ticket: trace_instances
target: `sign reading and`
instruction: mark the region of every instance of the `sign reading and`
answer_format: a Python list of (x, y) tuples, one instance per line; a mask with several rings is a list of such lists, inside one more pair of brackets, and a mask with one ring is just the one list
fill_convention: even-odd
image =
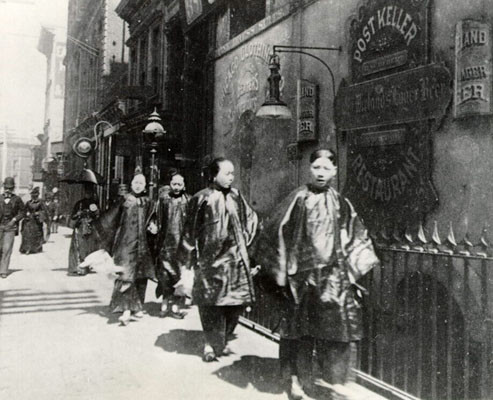
[(491, 99), (492, 93), (492, 59), (491, 28), (490, 24), (472, 20), (463, 20), (458, 23), (456, 27), (455, 48), (456, 65), (455, 84), (454, 114), (456, 118), (471, 115), (491, 114), (493, 112)]
[(297, 142), (312, 141), (317, 139), (317, 115), (318, 93), (318, 85), (307, 80), (298, 80), (297, 87)]

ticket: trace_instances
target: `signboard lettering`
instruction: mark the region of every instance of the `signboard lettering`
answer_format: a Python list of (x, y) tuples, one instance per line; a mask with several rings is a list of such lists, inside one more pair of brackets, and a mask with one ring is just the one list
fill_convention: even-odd
[[(450, 73), (444, 66), (431, 64), (373, 80), (345, 87), (340, 87), (337, 95), (336, 110), (337, 124), (339, 128), (344, 130), (383, 125), (393, 123), (400, 123), (435, 118), (443, 116), (451, 98), (450, 84), (451, 80)], [(477, 90), (470, 94), (478, 95)]]
[(492, 92), (492, 60), (491, 37), (491, 26), (487, 23), (471, 20), (463, 20), (458, 23), (456, 27), (456, 40), (455, 49), (456, 63), (454, 113), (456, 118), (471, 115), (491, 114), (493, 112), (491, 100)]
[(360, 8), (359, 16), (351, 21), (351, 61), (353, 81), (362, 81), (365, 76), (400, 67), (405, 67), (411, 59), (414, 66), (426, 63), (428, 0), (411, 1), (407, 0), (373, 0)]
[(297, 110), (298, 114), (297, 123), (297, 141), (299, 142), (316, 140), (317, 136), (316, 127), (317, 129), (317, 114), (318, 92), (318, 88), (316, 84), (306, 80), (298, 80), (297, 89), (298, 93), (297, 100)]

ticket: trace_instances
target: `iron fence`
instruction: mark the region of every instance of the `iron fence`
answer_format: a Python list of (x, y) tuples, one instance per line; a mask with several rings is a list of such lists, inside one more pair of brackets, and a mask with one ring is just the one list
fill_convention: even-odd
[[(491, 338), (493, 301), (492, 291), (493, 263), (492, 251), (484, 229), (476, 245), (471, 242), (468, 234), (458, 243), (451, 225), (446, 239), (442, 241), (435, 222), (430, 240), (421, 225), (415, 235), (408, 232), (383, 232), (372, 236), (381, 260), (381, 266), (370, 272), (362, 282), (369, 292), (364, 301), (364, 312), (365, 339), (359, 343), (358, 364), (359, 376), (379, 383), (391, 392), (396, 388), (401, 397), (417, 398), (435, 400), (465, 400), (493, 398), (492, 376), (493, 350)], [(282, 304), (267, 290), (259, 286), (256, 305), (244, 316), (243, 322), (274, 338)]]

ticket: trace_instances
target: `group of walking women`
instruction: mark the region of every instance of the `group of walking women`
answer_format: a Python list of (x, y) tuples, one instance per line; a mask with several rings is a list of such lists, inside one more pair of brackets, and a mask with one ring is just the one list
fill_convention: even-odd
[(315, 385), (311, 365), (318, 365), (324, 379), (330, 383), (343, 383), (349, 379), (355, 343), (362, 338), (362, 320), (358, 280), (379, 262), (368, 234), (350, 202), (329, 185), (336, 174), (335, 155), (331, 150), (318, 150), (310, 156), (311, 181), (291, 193), (264, 222), (260, 230), (257, 214), (237, 189), (233, 188), (234, 168), (232, 161), (222, 158), (215, 159), (210, 166), (210, 185), (190, 198), (185, 193), (183, 177), (177, 173), (170, 181), (171, 191), (155, 204), (145, 195), (145, 177), (140, 173), (136, 174), (131, 185), (132, 190), (98, 219), (114, 263), (123, 270), (115, 282), (110, 309), (121, 313), (120, 322), (124, 324), (143, 317), (143, 307), (147, 279), (157, 280), (159, 293), (163, 295), (162, 315), (183, 317), (176, 295), (185, 275), (194, 272), (192, 302), (197, 305), (204, 334), (203, 361), (209, 362), (231, 353), (229, 342), (244, 308), (255, 302), (254, 280), (278, 297), (283, 310), (279, 315), (280, 365), (289, 398), (306, 399)]

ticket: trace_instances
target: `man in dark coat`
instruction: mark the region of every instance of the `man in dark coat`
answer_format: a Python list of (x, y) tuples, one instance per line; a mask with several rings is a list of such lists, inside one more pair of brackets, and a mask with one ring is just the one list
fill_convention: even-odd
[(1, 254), (0, 263), (0, 278), (7, 278), (11, 255), (15, 236), (18, 234), (18, 227), (19, 221), (24, 217), (24, 205), (21, 199), (13, 193), (15, 186), (14, 178), (8, 177), (3, 181), (4, 193), (0, 197), (0, 250)]
[(211, 185), (194, 195), (189, 204), (186, 223), (179, 254), (180, 259), (188, 269), (194, 267), (195, 276), (192, 294), (193, 302), (198, 305), (200, 317), (205, 335), (204, 361), (209, 362), (214, 360), (216, 356), (229, 354), (228, 338), (232, 333), (245, 306), (254, 302), (254, 296), (248, 249), (256, 233), (258, 220), (256, 214), (239, 192), (231, 187), (234, 177), (234, 167), (230, 160), (219, 158), (212, 162), (210, 169)]

